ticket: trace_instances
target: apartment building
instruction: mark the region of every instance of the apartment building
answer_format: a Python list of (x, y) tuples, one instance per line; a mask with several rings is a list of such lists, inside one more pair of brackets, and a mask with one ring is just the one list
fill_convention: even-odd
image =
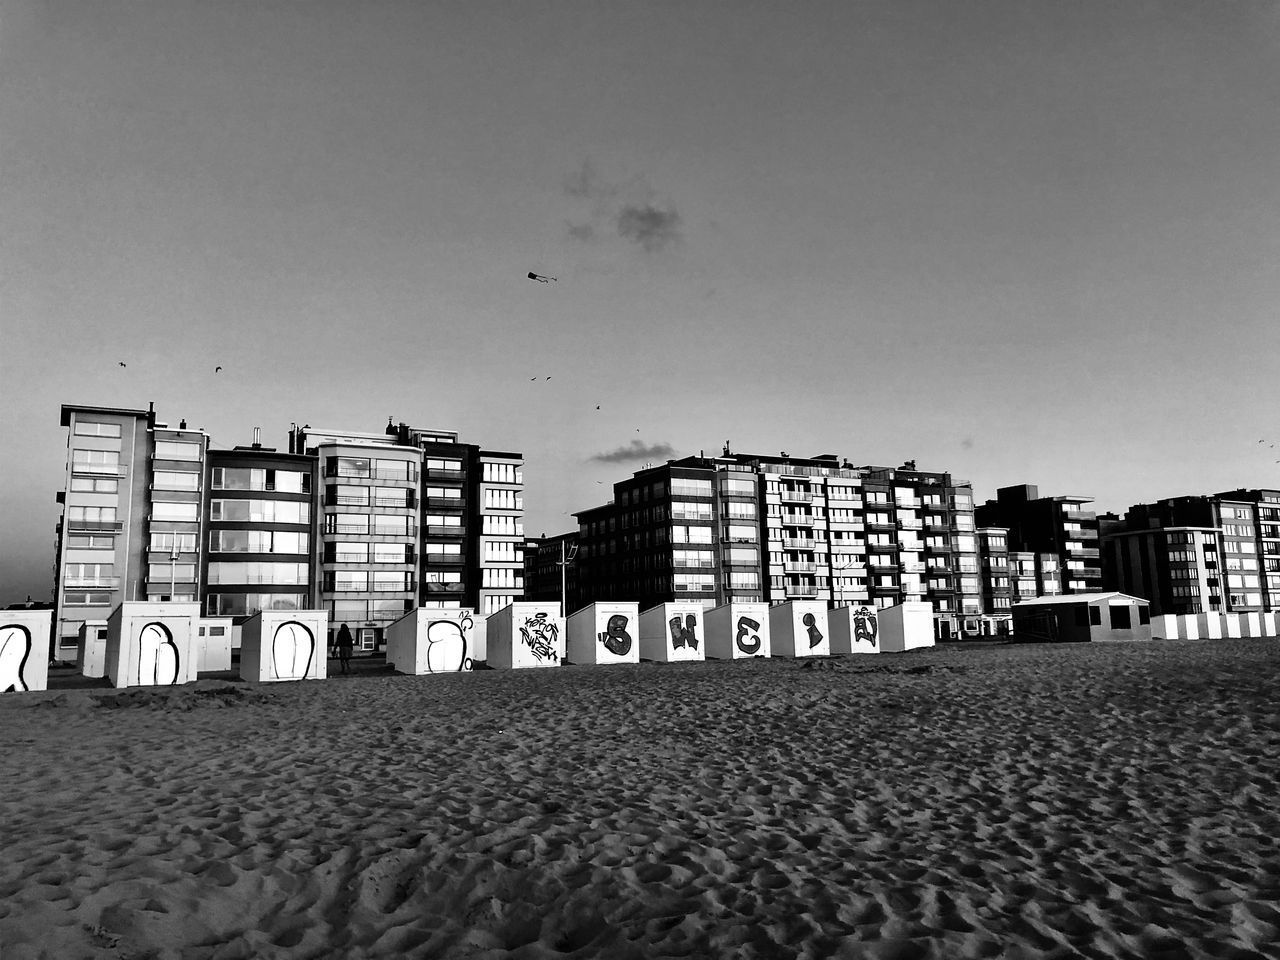
[(257, 427), (253, 443), (228, 450), (209, 450), (207, 533), (203, 556), (205, 589), (202, 608), (207, 616), (246, 618), (262, 610), (314, 609), (317, 603), (313, 532), (317, 493), (316, 458), (281, 452), (261, 444)]
[(153, 410), (62, 404), (60, 425), (69, 429), (66, 483), (56, 497), (64, 509), (55, 530), (55, 658), (73, 658), (81, 626), (89, 620), (103, 621), (122, 600), (196, 600), (200, 592), (200, 547), (208, 438), (202, 431), (188, 429), (184, 420), (176, 429), (157, 421)]
[(1040, 496), (1036, 485), (1025, 484), (997, 489), (997, 497), (976, 508), (975, 515), (979, 527), (1005, 528), (1008, 532), (1008, 544), (1012, 550), (1054, 555), (1057, 559), (1060, 593), (1098, 592), (1102, 589), (1098, 521), (1095, 513), (1084, 508), (1093, 498), (1078, 496)]
[(1176, 497), (1131, 507), (1124, 516), (1108, 524), (1103, 540), (1106, 582), (1137, 596), (1149, 598), (1153, 615), (1210, 612), (1252, 612), (1280, 608), (1280, 491), (1264, 489), (1240, 490), (1211, 495)]
[(583, 598), (578, 578), (578, 532), (571, 532), (552, 537), (527, 538), (524, 542), (524, 599), (531, 600), (562, 601), (564, 610), (572, 612), (593, 601), (591, 597)]
[(942, 473), (922, 472), (910, 462), (899, 468), (856, 466), (830, 453), (811, 458), (733, 454), (727, 446), (719, 457), (690, 457), (647, 468), (614, 485), (614, 500), (575, 515), (579, 522), (578, 600), (633, 600), (643, 608), (673, 599), (693, 599), (719, 604), (734, 600), (818, 599), (837, 604), (862, 602), (884, 607), (908, 599), (928, 599), (935, 607), (940, 636), (956, 635), (965, 616), (977, 617), (981, 610), (971, 488)]

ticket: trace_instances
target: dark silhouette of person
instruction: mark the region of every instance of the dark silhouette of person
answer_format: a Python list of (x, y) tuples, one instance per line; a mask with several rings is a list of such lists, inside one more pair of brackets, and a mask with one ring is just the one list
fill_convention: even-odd
[(347, 624), (343, 623), (340, 627), (337, 636), (336, 644), (340, 663), (340, 673), (346, 674), (350, 673), (350, 665), (354, 644), (351, 632)]

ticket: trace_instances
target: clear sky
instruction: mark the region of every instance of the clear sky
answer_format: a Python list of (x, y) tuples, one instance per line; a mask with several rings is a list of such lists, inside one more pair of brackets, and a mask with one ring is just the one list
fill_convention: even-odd
[(145, 407), (207, 429), (219, 448), (250, 442), (253, 426), (282, 448), (290, 422), (376, 432), (388, 419), (457, 430), (466, 441), (525, 454), (527, 532), (556, 534), (644, 461), (710, 451), (825, 453), (892, 467), (905, 459), (973, 481), (980, 502), (1002, 485), (1036, 482), (1044, 493), (1093, 495), (1101, 511), (1161, 497), (1280, 482), (1280, 5), (1273, 2), (1010, 1), (638, 2), (218, 0), (4, 0), (0, 5), (0, 436), (0, 602), (50, 595), (53, 531), (67, 452), (60, 403)]

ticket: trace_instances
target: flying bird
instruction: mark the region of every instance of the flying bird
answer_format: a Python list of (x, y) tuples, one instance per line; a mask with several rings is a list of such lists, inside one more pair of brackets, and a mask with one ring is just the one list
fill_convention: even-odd
[(528, 279), (543, 283), (558, 281), (558, 278), (541, 275), (532, 272), (528, 272)]
[(123, 368), (127, 366), (128, 365), (124, 362), (118, 362), (118, 365)]
[(596, 410), (600, 410), (601, 409), (600, 405), (596, 405), (595, 408)]
[(223, 368), (220, 365), (215, 367), (215, 372), (221, 372)]

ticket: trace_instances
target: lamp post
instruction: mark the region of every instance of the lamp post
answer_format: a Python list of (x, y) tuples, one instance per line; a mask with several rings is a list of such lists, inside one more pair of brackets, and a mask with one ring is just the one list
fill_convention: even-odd
[(573, 544), (566, 549), (566, 542), (561, 539), (560, 548), (560, 560), (556, 562), (560, 569), (562, 616), (568, 616), (567, 604), (566, 573), (568, 564), (575, 560), (579, 545)]
[[(834, 573), (838, 573), (842, 571), (850, 569), (856, 565), (855, 560), (851, 557), (847, 557), (842, 564), (838, 564), (832, 563), (832, 569)], [(833, 578), (837, 581), (837, 607), (843, 606), (843, 586), (841, 578), (837, 576)]]
[(176, 585), (176, 563), (179, 558), (179, 554), (177, 534), (174, 534), (174, 540), (170, 555), (171, 567), (171, 579), (169, 599), (172, 603), (174, 596)]

